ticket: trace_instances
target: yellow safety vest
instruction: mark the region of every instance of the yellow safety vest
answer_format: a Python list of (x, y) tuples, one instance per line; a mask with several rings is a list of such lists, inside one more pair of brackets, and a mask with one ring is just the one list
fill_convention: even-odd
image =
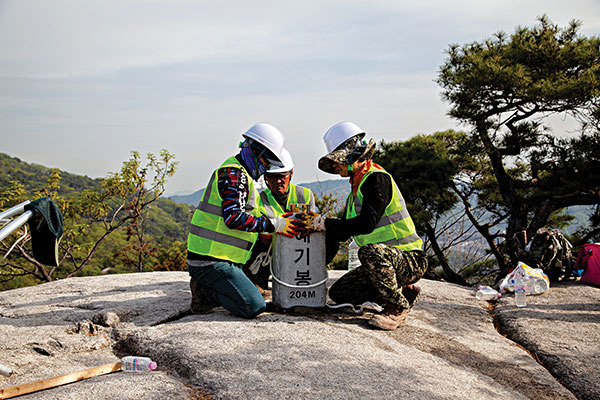
[(422, 250), (423, 242), (417, 234), (414, 224), (406, 208), (405, 202), (400, 191), (393, 178), (388, 172), (382, 169), (372, 166), (370, 170), (366, 172), (362, 179), (355, 197), (351, 191), (347, 198), (346, 211), (347, 218), (353, 218), (360, 214), (363, 200), (363, 194), (361, 190), (363, 184), (372, 173), (384, 173), (390, 176), (392, 184), (392, 198), (375, 228), (371, 233), (355, 236), (354, 239), (359, 246), (372, 243), (381, 243), (408, 251), (413, 250)]
[(254, 182), (244, 168), (235, 157), (230, 157), (213, 173), (197, 208), (194, 213), (191, 223), (191, 227), (187, 242), (188, 251), (198, 254), (242, 264), (248, 261), (251, 255), (251, 250), (258, 237), (258, 233), (231, 229), (225, 225), (222, 210), (222, 199), (218, 190), (218, 170), (229, 167), (241, 169), (248, 182), (249, 194), (244, 211), (254, 216), (260, 216), (260, 209), (258, 205), (258, 193), (254, 186)]
[(274, 220), (278, 216), (290, 210), (290, 204), (310, 204), (312, 195), (310, 189), (295, 185), (290, 184), (285, 210), (281, 206), (277, 201), (268, 187), (260, 193), (260, 197), (261, 201), (260, 206), (262, 215), (266, 215), (270, 220)]

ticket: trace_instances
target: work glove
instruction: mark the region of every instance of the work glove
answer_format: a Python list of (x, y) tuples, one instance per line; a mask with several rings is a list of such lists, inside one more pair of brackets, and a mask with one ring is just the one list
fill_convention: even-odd
[(325, 230), (325, 222), (326, 218), (324, 216), (320, 215), (316, 215), (312, 220), (310, 227), (314, 232), (320, 232)]
[(299, 219), (303, 222), (305, 226), (302, 233), (309, 234), (315, 232), (320, 232), (325, 230), (325, 222), (326, 218), (319, 214), (313, 212), (305, 213), (298, 216)]
[(285, 213), (277, 217), (274, 224), (276, 233), (283, 235), (287, 237), (293, 237), (301, 233), (304, 227), (304, 223), (294, 217), (289, 218), (295, 214), (290, 212), (289, 213)]

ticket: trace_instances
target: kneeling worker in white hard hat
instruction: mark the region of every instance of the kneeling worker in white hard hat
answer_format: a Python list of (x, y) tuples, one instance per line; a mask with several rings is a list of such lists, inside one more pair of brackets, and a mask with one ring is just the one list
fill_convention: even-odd
[[(292, 157), (285, 147), (280, 154), (283, 166), (274, 166), (264, 173), (264, 177), (267, 187), (260, 192), (260, 202), (261, 214), (268, 217), (273, 224), (278, 217), (290, 212), (300, 212), (315, 211), (315, 197), (310, 189), (291, 183), (294, 165)], [(271, 240), (271, 234), (260, 234), (259, 239), (253, 250), (253, 257), (246, 266), (245, 271), (252, 281), (263, 289), (267, 290), (268, 280), (270, 273), (268, 256)], [(267, 261), (263, 266), (263, 260)]]
[(224, 161), (222, 165), (213, 172), (191, 221), (191, 227), (187, 243), (188, 255), (187, 259), (188, 269), (191, 276), (192, 304), (192, 312), (207, 312), (215, 306), (222, 306), (237, 316), (252, 318), (264, 311), (266, 306), (264, 299), (256, 286), (250, 281), (241, 268), (250, 258), (253, 247), (260, 232), (275, 232), (290, 236), (297, 234), (296, 228), (297, 220), (279, 217), (273, 222), (260, 214), (259, 195), (254, 183), (273, 165), (283, 166), (281, 158), (284, 142), (283, 134), (271, 124), (257, 123), (243, 134), (244, 140), (240, 145), (240, 152)]
[(352, 122), (341, 122), (331, 127), (323, 137), (328, 153), (319, 160), (319, 168), (326, 172), (350, 178), (351, 190), (348, 197), (343, 218), (315, 218), (310, 229), (326, 231), (328, 261), (335, 255), (340, 243), (352, 237), (360, 247), (358, 254), (361, 265), (347, 273), (332, 285), (328, 293), (330, 298), (337, 303), (361, 304), (367, 301), (376, 302), (384, 306), (384, 311), (369, 320), (368, 324), (378, 329), (392, 330), (404, 323), (408, 312), (419, 296), (421, 289), (414, 285), (426, 272), (427, 260), (422, 250), (423, 242), (417, 234), (401, 193), (392, 176), (372, 160), (376, 142), (372, 138), (368, 143), (363, 139), (365, 132)]
[(262, 208), (263, 213), (273, 221), (279, 215), (293, 210), (294, 205), (302, 206), (307, 205), (310, 211), (315, 211), (315, 199), (314, 195), (310, 189), (291, 183), (294, 164), (291, 156), (287, 149), (283, 149), (281, 155), (283, 167), (272, 166), (265, 174), (264, 177), (267, 187), (261, 192)]

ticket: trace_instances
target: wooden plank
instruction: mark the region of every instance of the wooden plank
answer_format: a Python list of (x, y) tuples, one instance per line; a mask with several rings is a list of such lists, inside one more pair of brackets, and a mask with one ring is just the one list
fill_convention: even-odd
[(114, 363), (108, 364), (55, 377), (10, 387), (4, 389), (0, 389), (0, 399), (6, 399), (54, 387), (63, 385), (101, 375), (107, 374), (121, 370), (121, 362)]

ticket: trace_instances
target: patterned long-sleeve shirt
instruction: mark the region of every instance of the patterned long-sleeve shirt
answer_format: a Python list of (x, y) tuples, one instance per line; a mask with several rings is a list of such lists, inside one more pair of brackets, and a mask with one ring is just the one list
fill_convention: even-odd
[(251, 232), (273, 232), (275, 229), (267, 217), (255, 217), (245, 212), (246, 205), (249, 195), (249, 185), (247, 176), (243, 171), (238, 168), (229, 167), (218, 170), (218, 190), (222, 200), (222, 204), (223, 216), (226, 226), (231, 229), (241, 230)]
[[(223, 168), (218, 170), (217, 176), (218, 182), (218, 190), (222, 200), (222, 204), (223, 216), (226, 226), (231, 229), (243, 230), (250, 232), (262, 232), (269, 233), (274, 232), (275, 228), (267, 217), (255, 217), (245, 212), (246, 203), (249, 196), (249, 183), (247, 179), (247, 175), (239, 168)], [(217, 261), (219, 260), (209, 256), (197, 254), (188, 250), (188, 263), (202, 261)]]

